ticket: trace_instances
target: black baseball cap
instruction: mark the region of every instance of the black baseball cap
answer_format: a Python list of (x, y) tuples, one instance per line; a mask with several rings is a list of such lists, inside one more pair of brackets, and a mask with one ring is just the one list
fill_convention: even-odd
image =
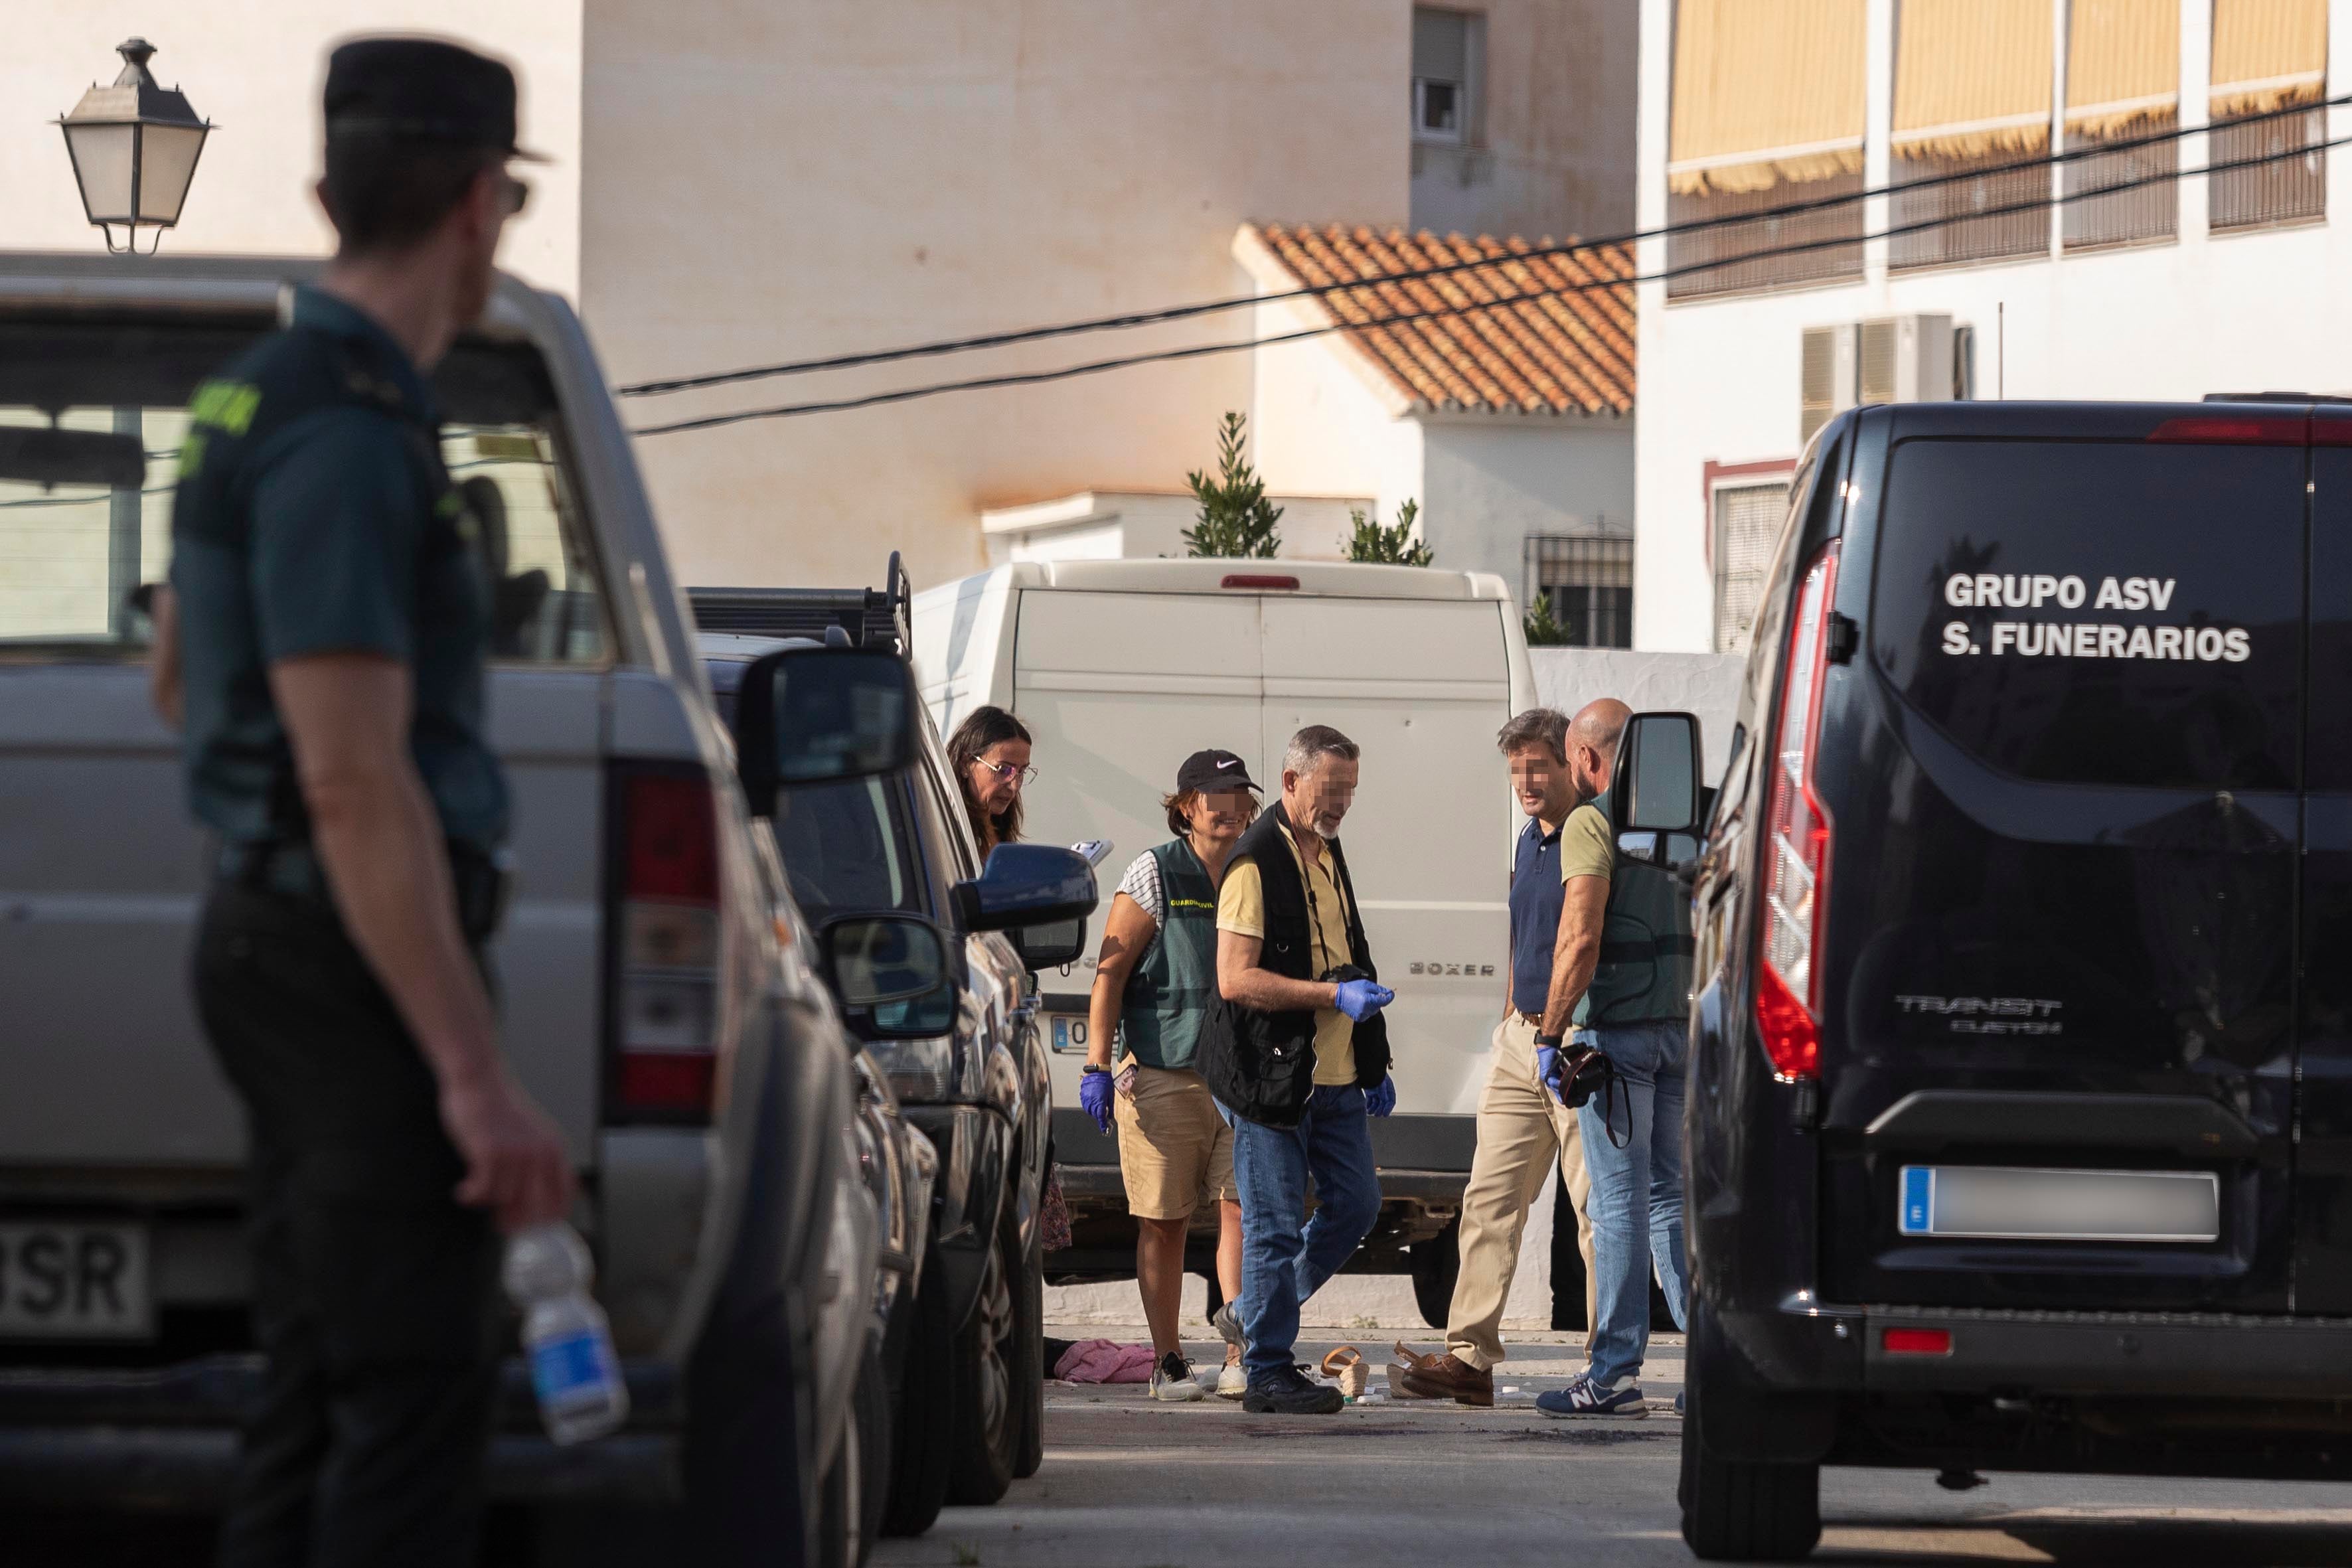
[(325, 135), (330, 142), (378, 139), (387, 142), (481, 148), (531, 162), (547, 161), (517, 146), (517, 83), (512, 70), (501, 62), (447, 41), (424, 37), (364, 37), (341, 44), (331, 56), (324, 94)]
[(1189, 792), (1218, 793), (1242, 789), (1262, 792), (1249, 777), (1243, 759), (1228, 751), (1212, 749), (1197, 752), (1186, 759), (1178, 771), (1176, 788), (1178, 794)]

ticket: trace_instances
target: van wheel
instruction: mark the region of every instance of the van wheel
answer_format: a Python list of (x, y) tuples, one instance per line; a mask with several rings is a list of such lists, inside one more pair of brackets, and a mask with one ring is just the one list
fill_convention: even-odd
[(979, 1292), (968, 1322), (958, 1335), (951, 1374), (953, 1447), (948, 1500), (961, 1506), (988, 1506), (1001, 1500), (1011, 1484), (1018, 1458), (1021, 1415), (1015, 1378), (1024, 1370), (1030, 1382), (1039, 1381), (1035, 1363), (1043, 1347), (1032, 1337), (1024, 1357), (1017, 1305), (1021, 1275), (1016, 1221), (1008, 1202), (1000, 1221), (998, 1239), (986, 1254)]
[(822, 1491), (818, 1562), (822, 1568), (865, 1568), (880, 1529), (891, 1456), (891, 1422), (882, 1366), (877, 1349), (869, 1344), (863, 1356), (845, 1429)]
[(1016, 1331), (1024, 1358), (1013, 1386), (1020, 1420), (1020, 1434), (1013, 1472), (1015, 1479), (1034, 1477), (1043, 1465), (1044, 1385), (1045, 1378), (1043, 1342), (1043, 1251), (1041, 1226), (1038, 1246), (1023, 1268), (1015, 1295)]
[(1416, 1305), (1427, 1326), (1442, 1331), (1446, 1328), (1460, 1267), (1459, 1247), (1460, 1221), (1458, 1215), (1437, 1235), (1406, 1248)]
[(1759, 1463), (1722, 1459), (1706, 1452), (1700, 1435), (1700, 1410), (1706, 1376), (1696, 1355), (1688, 1362), (1678, 1490), (1683, 1537), (1695, 1556), (1708, 1561), (1791, 1561), (1810, 1556), (1821, 1535), (1818, 1465)]
[[(909, 1313), (908, 1338), (902, 1364), (900, 1402), (895, 1424), (894, 1457), (880, 1530), (887, 1537), (918, 1537), (930, 1529), (946, 1500), (953, 1460), (952, 1379), (958, 1340), (946, 1303), (942, 1268), (934, 1250), (922, 1271), (923, 1286), (902, 1308)], [(942, 1405), (949, 1406), (949, 1418), (942, 1418)]]

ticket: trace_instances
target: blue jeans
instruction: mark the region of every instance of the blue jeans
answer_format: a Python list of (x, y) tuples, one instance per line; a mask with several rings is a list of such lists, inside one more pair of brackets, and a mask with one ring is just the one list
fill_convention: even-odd
[(1597, 1096), (1579, 1110), (1583, 1153), (1591, 1178), (1590, 1212), (1594, 1237), (1598, 1320), (1590, 1337), (1590, 1378), (1605, 1388), (1639, 1376), (1646, 1349), (1650, 1320), (1648, 1282), (1654, 1266), (1677, 1329), (1686, 1327), (1688, 1286), (1683, 1221), (1683, 1159), (1687, 1026), (1679, 1019), (1604, 1026), (1579, 1032), (1578, 1040), (1597, 1047), (1616, 1067), (1621, 1087), (1613, 1097)]
[[(1314, 1088), (1305, 1116), (1297, 1129), (1272, 1128), (1237, 1117), (1220, 1104), (1220, 1112), (1234, 1131), (1233, 1161), (1243, 1215), (1244, 1265), (1239, 1313), (1247, 1345), (1243, 1363), (1253, 1384), (1292, 1363), (1301, 1304), (1349, 1259), (1379, 1217), (1381, 1200), (1362, 1089), (1351, 1085)], [(1305, 1199), (1310, 1176), (1318, 1205), (1310, 1222), (1305, 1219)]]

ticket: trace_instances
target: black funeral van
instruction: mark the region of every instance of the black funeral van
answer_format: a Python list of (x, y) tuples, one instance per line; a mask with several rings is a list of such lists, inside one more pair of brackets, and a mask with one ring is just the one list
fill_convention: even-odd
[(1959, 1489), (1987, 1468), (2319, 1479), (2352, 1478), (2352, 407), (2273, 400), (2181, 405), (1967, 403), (1858, 409), (1827, 425), (1807, 449), (1758, 615), (1729, 762), (1695, 869), (1696, 974), (1689, 1075), (1686, 1227), (1694, 1280), (1681, 1494), (1685, 1539), (1704, 1559), (1801, 1558), (1817, 1542), (1822, 1465), (1918, 1468)]

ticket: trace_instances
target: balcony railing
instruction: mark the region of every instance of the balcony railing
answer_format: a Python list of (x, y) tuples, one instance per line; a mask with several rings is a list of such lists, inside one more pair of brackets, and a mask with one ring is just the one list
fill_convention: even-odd
[[(1938, 266), (2047, 253), (2049, 247), (2050, 173), (2046, 164), (2001, 169), (2030, 155), (2003, 152), (1969, 159), (1934, 157), (1895, 158), (1890, 212), (1895, 231), (1889, 242), (1889, 267), (1896, 269)], [(1988, 166), (2002, 170), (1969, 178), (1946, 179)], [(1906, 189), (1904, 182), (1944, 181)]]
[[(2179, 143), (2166, 142), (2080, 158), (2064, 165), (2064, 189), (2071, 199), (2063, 209), (2062, 222), (2064, 244), (2071, 250), (2172, 239), (2177, 230)], [(2165, 133), (2174, 129), (2168, 115), (2159, 122), (2135, 125), (2132, 138)], [(2095, 149), (2096, 141), (2077, 137), (2072, 149)]]
[[(1668, 298), (1674, 299), (1758, 290), (1815, 282), (1860, 279), (1863, 273), (1864, 203), (1854, 200), (1819, 209), (1667, 236)], [(1860, 171), (1798, 184), (1780, 183), (1759, 192), (1671, 196), (1669, 223), (1677, 226), (1842, 196), (1858, 196), (1864, 186)]]
[(2216, 231), (2303, 222), (2326, 216), (2326, 110), (2217, 125), (2210, 134), (2210, 164), (2245, 163), (2244, 167), (2221, 169), (2210, 176), (2209, 224)]

